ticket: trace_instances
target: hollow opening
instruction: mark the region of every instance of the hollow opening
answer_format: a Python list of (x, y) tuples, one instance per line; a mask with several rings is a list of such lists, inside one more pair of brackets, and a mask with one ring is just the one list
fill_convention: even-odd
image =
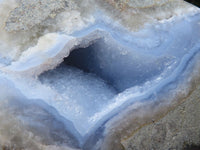
[(72, 122), (77, 130), (81, 135), (85, 135), (93, 126), (96, 120), (91, 121), (91, 118), (97, 113), (102, 111), (108, 105), (114, 102), (114, 98), (119, 91), (115, 87), (112, 82), (109, 78), (105, 78), (108, 70), (101, 66), (100, 65), (102, 60), (98, 58), (100, 56), (96, 53), (99, 49), (95, 43), (85, 48), (78, 48), (72, 51), (69, 56), (65, 58), (63, 62), (57, 67), (42, 74), (39, 77), (40, 82), (45, 86), (49, 87), (58, 94), (62, 97), (62, 101), (55, 102), (56, 107), (66, 118)]
[[(72, 79), (77, 79), (82, 78), (81, 79), (85, 78), (85, 84), (89, 84), (95, 78), (99, 81), (93, 84), (99, 84), (99, 82), (102, 82), (103, 86), (107, 86), (107, 88), (111, 89), (115, 94), (123, 92), (125, 90), (134, 86), (141, 86), (146, 82), (151, 80), (162, 73), (166, 66), (165, 63), (171, 61), (170, 59), (166, 58), (160, 58), (148, 56), (149, 55), (140, 54), (131, 49), (129, 49), (122, 47), (116, 43), (112, 42), (108, 43), (103, 39), (99, 39), (87, 47), (83, 48), (77, 48), (72, 51), (71, 52), (68, 57), (64, 58), (64, 61), (56, 68), (47, 72), (42, 74), (40, 77), (44, 78), (53, 78), (49, 76), (58, 76), (59, 72), (66, 72), (60, 74), (66, 74), (64, 77), (65, 83), (62, 84), (66, 84)], [(79, 74), (80, 76), (76, 75)]]
[[(39, 77), (40, 82), (50, 88), (62, 97), (63, 101), (56, 102), (56, 107), (67, 119), (71, 120), (80, 134), (84, 135), (96, 122), (94, 115), (105, 110), (105, 108), (116, 101), (115, 96), (125, 90), (134, 86), (142, 86), (146, 82), (158, 76), (166, 67), (165, 63), (169, 63), (170, 59), (163, 57), (152, 57), (146, 54), (142, 54), (123, 46), (118, 43), (111, 40), (99, 39), (87, 47), (83, 48), (77, 48), (72, 51), (71, 52), (58, 67), (43, 73)], [(94, 119), (91, 123), (91, 118)]]
[[(112, 74), (113, 76), (109, 76), (107, 70), (106, 65), (105, 67), (102, 63), (102, 61), (100, 54), (98, 57), (98, 52), (96, 51), (100, 50), (98, 48), (97, 42), (96, 44), (93, 44), (88, 47), (84, 48), (79, 48), (72, 51), (68, 57), (66, 57), (61, 65), (66, 65), (68, 66), (77, 68), (88, 74), (92, 74), (97, 77), (101, 79), (110, 87), (117, 93), (121, 92), (122, 90), (114, 84), (114, 73)], [(106, 56), (108, 57), (108, 60), (110, 60), (110, 56)], [(106, 61), (105, 59), (104, 62)], [(111, 61), (110, 63), (112, 63)], [(111, 69), (110, 71), (112, 71)]]
[(134, 86), (139, 86), (150, 80), (161, 73), (163, 70), (165, 61), (169, 60), (159, 59), (155, 60), (148, 56), (141, 55), (131, 49), (127, 49), (115, 43), (106, 44), (105, 39), (101, 39), (85, 48), (79, 48), (72, 51), (69, 56), (64, 59), (62, 65), (71, 66), (80, 69), (86, 73), (93, 74), (104, 81), (107, 85), (111, 87), (118, 93), (122, 92), (125, 90)]

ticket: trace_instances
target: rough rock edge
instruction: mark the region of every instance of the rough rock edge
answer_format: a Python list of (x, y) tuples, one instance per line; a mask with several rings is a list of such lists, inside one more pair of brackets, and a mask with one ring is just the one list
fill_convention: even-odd
[(142, 127), (135, 132), (132, 137), (131, 137), (126, 140), (122, 141), (124, 148), (128, 150), (134, 150), (141, 149), (145, 150), (149, 149), (158, 150), (173, 149), (180, 150), (184, 148), (185, 144), (189, 145), (194, 144), (199, 145), (200, 143), (200, 115), (199, 117), (200, 111), (200, 94), (199, 96), (200, 90), (200, 85), (183, 103), (173, 109), (165, 116), (161, 119), (157, 121), (152, 121), (152, 123), (148, 125)]

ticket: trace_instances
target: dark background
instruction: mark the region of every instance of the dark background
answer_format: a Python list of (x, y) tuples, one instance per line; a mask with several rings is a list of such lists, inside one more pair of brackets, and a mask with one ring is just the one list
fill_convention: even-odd
[(200, 7), (200, 0), (184, 0), (190, 3), (199, 7)]

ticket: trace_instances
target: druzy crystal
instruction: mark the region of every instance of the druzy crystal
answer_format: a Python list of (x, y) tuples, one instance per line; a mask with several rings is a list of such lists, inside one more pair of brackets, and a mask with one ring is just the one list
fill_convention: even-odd
[[(142, 2), (134, 0), (128, 3), (105, 0), (101, 2), (97, 1), (93, 2), (88, 1), (78, 2), (60, 0), (54, 5), (49, 1), (34, 2), (24, 1), (18, 2), (12, 1), (14, 10), (6, 7), (8, 2), (2, 0), (0, 4), (1, 15), (5, 21), (6, 26), (1, 25), (0, 52), (0, 74), (1, 116), (5, 117), (7, 113), (12, 119), (6, 119), (5, 123), (0, 123), (0, 129), (5, 129), (7, 123), (14, 132), (3, 133), (0, 139), (7, 135), (2, 144), (16, 142), (20, 136), (21, 144), (26, 146), (27, 142), (39, 149), (41, 145), (53, 145), (61, 149), (79, 148), (87, 150), (92, 149), (112, 149), (106, 143), (111, 131), (114, 132), (120, 128), (125, 129), (121, 124), (131, 124), (131, 116), (136, 108), (140, 108), (144, 117), (152, 113), (161, 111), (161, 106), (167, 108), (177, 102), (177, 98), (190, 93), (192, 80), (198, 76), (200, 43), (200, 12), (198, 8), (181, 1), (146, 1)], [(33, 7), (41, 7), (43, 14), (38, 15)], [(25, 140), (26, 137), (33, 138), (34, 142)], [(9, 17), (3, 13), (12, 10)], [(27, 13), (19, 17), (19, 13), (23, 11)], [(151, 107), (145, 110), (143, 106)], [(37, 19), (30, 19), (31, 15)], [(89, 10), (93, 5), (95, 9)], [(29, 12), (28, 7), (34, 11)], [(49, 8), (44, 7), (49, 4)], [(110, 136), (109, 140), (114, 140)], [(41, 143), (36, 145), (32, 143)]]

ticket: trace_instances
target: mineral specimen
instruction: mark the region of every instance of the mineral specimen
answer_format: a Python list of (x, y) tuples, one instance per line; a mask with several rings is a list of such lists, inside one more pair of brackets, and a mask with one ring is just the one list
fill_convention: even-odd
[[(198, 94), (200, 64), (199, 60), (200, 56), (200, 9), (180, 0), (127, 0), (121, 1), (101, 0), (60, 0), (56, 1), (50, 0), (0, 0), (0, 14), (1, 18), (0, 27), (0, 107), (0, 116), (2, 121), (0, 125), (0, 144), (2, 148), (15, 149), (82, 149), (86, 150), (151, 149), (168, 149), (173, 148), (182, 149), (185, 142), (191, 141), (198, 143), (198, 134), (189, 136), (188, 132), (180, 131), (181, 136), (177, 136), (178, 141), (170, 145), (165, 141), (173, 137), (172, 130), (181, 126), (180, 121), (186, 122), (193, 117), (198, 120), (199, 95), (194, 99), (194, 91)], [(175, 121), (180, 114), (179, 108), (186, 107), (194, 108), (194, 115), (187, 109), (188, 118)], [(195, 127), (196, 131), (200, 131), (199, 122), (191, 121)], [(186, 129), (188, 123), (181, 123)], [(149, 139), (156, 139), (149, 143)], [(197, 105), (191, 105), (194, 101)], [(188, 139), (184, 138), (187, 134)]]

